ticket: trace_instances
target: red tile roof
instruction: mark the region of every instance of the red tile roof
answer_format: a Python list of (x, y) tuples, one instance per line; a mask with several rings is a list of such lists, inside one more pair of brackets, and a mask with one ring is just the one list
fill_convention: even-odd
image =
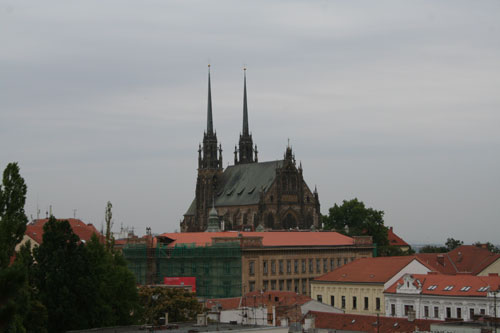
[(282, 306), (293, 306), (298, 305), (300, 306), (312, 300), (309, 296), (298, 294), (294, 292), (282, 291), (267, 291), (263, 293), (257, 291), (246, 293), (243, 297), (216, 299), (210, 299), (206, 301), (205, 306), (210, 309), (215, 305), (220, 304), (224, 310), (236, 309), (240, 307), (254, 307), (271, 305)]
[(408, 246), (410, 245), (393, 232), (393, 227), (389, 227), (388, 232), (388, 240), (390, 245), (397, 246)]
[[(91, 224), (85, 224), (82, 220), (76, 219), (71, 218), (69, 219), (57, 219), (58, 221), (62, 221), (67, 220), (69, 223), (74, 233), (82, 240), (86, 242), (90, 241), (91, 238), (94, 233), (97, 235), (101, 242), (104, 241), (104, 236)], [(43, 227), (48, 221), (48, 219), (39, 219), (35, 220), (27, 225), (26, 234), (35, 241), (41, 245), (43, 238)]]
[(364, 332), (372, 332), (397, 333), (420, 331), (430, 331), (430, 324), (440, 322), (435, 320), (425, 320), (417, 319), (412, 322), (409, 321), (405, 318), (397, 318), (380, 316), (377, 320), (377, 316), (370, 316), (350, 314), (341, 314), (310, 311), (307, 315), (315, 317), (315, 328), (334, 330)]
[(332, 271), (313, 280), (315, 281), (346, 282), (369, 283), (384, 283), (390, 280), (395, 275), (414, 260), (420, 261), (414, 256), (397, 256), (393, 257), (361, 258), (335, 269)]
[(353, 239), (349, 237), (336, 232), (303, 232), (299, 231), (267, 232), (248, 232), (226, 231), (224, 232), (204, 232), (182, 233), (165, 233), (159, 236), (172, 239), (174, 241), (168, 245), (173, 247), (177, 244), (195, 244), (199, 246), (203, 246), (212, 243), (212, 238), (229, 238), (236, 237), (240, 234), (245, 237), (262, 237), (263, 246), (329, 246), (354, 245)]
[[(489, 289), (496, 290), (500, 287), (500, 276), (496, 275), (482, 276), (469, 275), (467, 274), (449, 275), (432, 273), (430, 274), (412, 274), (411, 276), (422, 283), (422, 295), (429, 295), (452, 296), (471, 297), (486, 296)], [(403, 284), (403, 278), (401, 278), (384, 292), (389, 293), (396, 293), (397, 284)], [(443, 290), (449, 286), (453, 286), (452, 290)], [(436, 287), (429, 290), (430, 286), (436, 286)], [(480, 288), (490, 287), (487, 289), (480, 289)]]
[(500, 254), (494, 254), (486, 249), (471, 245), (462, 245), (447, 253), (440, 253), (442, 254), (431, 253), (427, 254), (423, 253), (416, 254), (421, 260), (429, 265), (435, 270), (444, 274), (455, 274), (465, 272), (470, 273), (475, 275), (478, 274), (494, 262), (500, 258)]

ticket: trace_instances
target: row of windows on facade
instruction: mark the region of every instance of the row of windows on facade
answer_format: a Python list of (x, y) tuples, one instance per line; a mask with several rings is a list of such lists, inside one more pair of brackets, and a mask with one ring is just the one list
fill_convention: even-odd
[[(288, 279), (286, 280), (263, 280), (263, 291), (273, 290), (286, 291), (293, 291), (296, 293), (300, 292), (305, 295), (307, 291), (308, 279)], [(255, 291), (255, 281), (249, 281), (249, 291)]]
[[(341, 300), (339, 305), (338, 306), (342, 309), (346, 309), (346, 296), (341, 296)], [(352, 309), (355, 310), (358, 308), (357, 300), (357, 296), (353, 296), (352, 299)], [(364, 310), (368, 310), (369, 308), (369, 297), (364, 297)], [(379, 311), (381, 306), (381, 301), (379, 297), (377, 297), (376, 300), (376, 310)], [(330, 305), (335, 306), (336, 306), (335, 301), (335, 296), (331, 295), (333, 296), (330, 296)], [(322, 295), (318, 294), (316, 299), (320, 302), (324, 302), (323, 301)]]
[[(463, 314), (462, 313), (462, 307), (455, 307), (455, 317), (452, 317), (452, 307), (445, 307), (446, 314), (446, 318), (455, 318), (462, 319)], [(409, 312), (414, 310), (413, 305), (404, 305), (404, 316), (408, 316)], [(434, 305), (433, 310), (433, 318), (440, 318), (439, 307)], [(424, 306), (424, 318), (430, 318), (430, 306)], [(391, 304), (391, 315), (394, 316), (396, 315), (396, 304)], [(469, 319), (472, 319), (475, 313), (475, 308), (469, 308)], [(479, 313), (482, 315), (485, 315), (485, 309), (479, 309)]]
[[(332, 270), (336, 267), (340, 267), (341, 266), (348, 263), (348, 258), (325, 258), (323, 259), (315, 259), (315, 266), (314, 263), (314, 259), (308, 259), (308, 273), (325, 273)], [(278, 274), (285, 274), (285, 260), (271, 260), (270, 263), (270, 270), (271, 274), (277, 274), (276, 267), (276, 261), (278, 262)], [(299, 274), (299, 260), (295, 259), (293, 262), (293, 274)], [(286, 260), (286, 274), (292, 274), (292, 260)], [(249, 261), (249, 275), (255, 275), (255, 261)], [(263, 260), (263, 274), (265, 275), (269, 273), (269, 265), (267, 260)], [(307, 269), (306, 265), (307, 261), (306, 259), (301, 259), (301, 273), (306, 273)], [(350, 260), (354, 261), (356, 257), (351, 257)], [(328, 263), (330, 265), (328, 268)]]

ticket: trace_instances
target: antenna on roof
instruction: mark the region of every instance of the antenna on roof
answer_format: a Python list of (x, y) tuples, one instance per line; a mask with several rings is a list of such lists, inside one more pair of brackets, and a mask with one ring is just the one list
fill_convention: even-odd
[(77, 219), (76, 218), (76, 213), (77, 209), (73, 209), (73, 218)]

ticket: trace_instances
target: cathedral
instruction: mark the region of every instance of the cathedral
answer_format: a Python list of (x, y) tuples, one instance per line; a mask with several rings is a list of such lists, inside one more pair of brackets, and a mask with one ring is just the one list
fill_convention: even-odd
[(282, 160), (259, 162), (257, 148), (249, 131), (246, 80), (246, 69), (244, 73), (243, 111), (243, 127), (239, 139), (239, 143), (234, 152), (234, 164), (223, 169), (222, 147), (218, 142), (213, 124), (210, 73), (209, 65), (208, 82), (207, 128), (198, 150), (198, 168), (195, 197), (184, 216), (181, 226), (181, 232), (197, 232), (209, 230), (274, 230), (309, 229), (318, 227), (320, 222), (320, 206), (318, 193), (316, 189), (312, 192), (304, 180), (302, 166), (297, 166), (292, 149), (288, 144)]

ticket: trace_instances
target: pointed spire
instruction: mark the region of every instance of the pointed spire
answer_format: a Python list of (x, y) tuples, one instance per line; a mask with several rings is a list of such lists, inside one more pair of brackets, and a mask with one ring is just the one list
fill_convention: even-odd
[(247, 136), (249, 134), (248, 115), (247, 97), (246, 80), (246, 67), (244, 67), (244, 92), (243, 111), (243, 136)]
[(213, 128), (212, 109), (211, 88), (210, 71), (210, 63), (208, 66), (208, 93), (207, 112), (207, 134), (212, 136), (213, 132)]

